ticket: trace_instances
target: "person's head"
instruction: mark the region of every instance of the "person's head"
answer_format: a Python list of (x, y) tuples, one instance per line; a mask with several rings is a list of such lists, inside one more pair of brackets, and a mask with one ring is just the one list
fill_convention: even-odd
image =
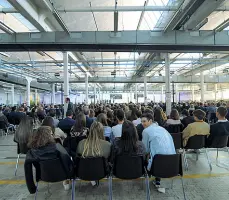
[(69, 110), (66, 112), (66, 117), (68, 118), (72, 118), (73, 116), (73, 112)]
[(187, 117), (191, 115), (190, 114), (188, 110), (186, 109), (184, 109), (181, 113), (182, 115)]
[(102, 113), (100, 113), (97, 117), (97, 121), (99, 122), (104, 126), (108, 126), (107, 119), (107, 118), (106, 114)]
[(32, 149), (38, 149), (38, 148), (46, 146), (50, 144), (54, 144), (55, 142), (54, 137), (52, 135), (52, 131), (51, 127), (47, 126), (42, 126), (35, 130), (30, 138), (28, 143), (28, 147)]
[(54, 121), (52, 117), (51, 116), (47, 116), (47, 118), (46, 116), (42, 123), (42, 126), (47, 126), (51, 127), (53, 135), (54, 133), (55, 135), (55, 130)]
[(180, 119), (178, 111), (175, 109), (173, 109), (170, 114), (170, 119), (177, 120), (179, 120)]
[(216, 113), (216, 117), (219, 119), (225, 119), (225, 115), (226, 116), (228, 112), (226, 108), (221, 106), (221, 107), (218, 108)]
[(131, 154), (132, 152), (136, 152), (137, 148), (137, 146), (138, 136), (136, 128), (132, 122), (125, 120), (122, 126), (122, 130), (121, 141), (122, 148), (124, 152), (129, 152)]
[(13, 106), (11, 110), (11, 111), (15, 111), (16, 110), (16, 106)]
[(25, 115), (21, 120), (19, 125), (17, 129), (16, 130), (15, 137), (16, 141), (18, 141), (20, 143), (27, 143), (29, 138), (31, 135), (33, 131), (33, 122), (34, 122), (33, 118), (29, 117)]
[(76, 117), (75, 121), (76, 121), (73, 127), (73, 130), (76, 132), (81, 132), (86, 126), (86, 117), (83, 113), (79, 113)]
[(91, 118), (95, 117), (95, 113), (93, 109), (90, 109), (89, 114), (90, 119)]
[(207, 114), (203, 111), (199, 109), (198, 109), (193, 112), (194, 120), (197, 121), (203, 121), (206, 115)]
[(143, 115), (142, 114), (141, 110), (137, 110), (136, 114), (137, 118), (139, 118)]
[(160, 109), (156, 108), (154, 111), (154, 121), (159, 122), (163, 121), (163, 119), (162, 114)]
[(141, 121), (144, 128), (147, 128), (148, 127), (153, 123), (154, 119), (154, 115), (150, 113), (144, 113), (141, 118)]
[(118, 109), (116, 113), (116, 117), (119, 123), (123, 122), (125, 117), (124, 111), (120, 109)]
[(100, 122), (94, 121), (90, 129), (89, 134), (84, 144), (83, 153), (82, 152), (82, 157), (88, 157), (89, 155), (90, 150), (92, 152), (92, 157), (97, 157), (101, 156), (102, 152), (101, 143), (100, 145), (100, 140), (104, 140), (104, 131), (103, 126)]
[(67, 97), (65, 100), (66, 103), (69, 103), (70, 102), (70, 98)]
[(55, 110), (51, 110), (50, 109), (49, 114), (51, 117), (55, 117), (56, 113)]
[(113, 120), (113, 115), (112, 111), (109, 110), (107, 113), (107, 118), (111, 120), (112, 118)]
[(86, 105), (84, 108), (84, 114), (87, 116), (89, 116), (90, 111), (88, 107)]
[(24, 112), (24, 108), (22, 107), (20, 107), (19, 110), (19, 112)]
[(152, 114), (153, 116), (154, 114), (154, 113), (152, 109), (146, 108), (143, 113), (143, 114), (148, 113)]

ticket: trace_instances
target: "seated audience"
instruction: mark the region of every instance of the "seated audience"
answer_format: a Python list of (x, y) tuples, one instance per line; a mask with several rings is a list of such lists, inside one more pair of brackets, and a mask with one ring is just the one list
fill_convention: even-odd
[(183, 146), (185, 147), (187, 144), (189, 138), (196, 135), (209, 135), (210, 133), (210, 126), (205, 121), (204, 123), (205, 114), (206, 116), (205, 112), (199, 109), (198, 109), (194, 111), (193, 114), (195, 122), (188, 125), (183, 131)]
[[(50, 127), (44, 126), (40, 126), (32, 135), (32, 136), (29, 141), (28, 146), (30, 149), (27, 154), (24, 166), (25, 172), (26, 183), (29, 191), (31, 194), (35, 193), (37, 188), (36, 187), (34, 183), (33, 177), (32, 164), (33, 164), (35, 168), (38, 168), (39, 162), (42, 161), (48, 160), (57, 159), (59, 158), (66, 173), (69, 173), (69, 176), (72, 175), (73, 169), (73, 163), (70, 157), (66, 151), (63, 146), (58, 143), (54, 143), (56, 142), (52, 136), (52, 130)], [(64, 181), (63, 185), (64, 185), (65, 190), (71, 189), (70, 188), (70, 186), (69, 181)]]
[(89, 116), (89, 118), (93, 120), (93, 121), (96, 120), (95, 114), (94, 110), (90, 109)]
[(124, 121), (123, 125), (122, 126), (122, 134), (120, 139), (116, 139), (113, 146), (112, 145), (111, 163), (113, 163), (115, 159), (115, 157), (120, 155), (141, 156), (145, 159), (145, 155), (146, 153), (144, 144), (140, 141), (138, 140), (138, 136), (136, 128), (132, 122), (128, 121)]
[(184, 126), (185, 129), (189, 124), (190, 124), (194, 122), (195, 122), (194, 117), (192, 116), (190, 116), (190, 114), (188, 110), (186, 109), (185, 109), (180, 113), (182, 114), (182, 118), (183, 118), (181, 121), (181, 122)]
[(86, 117), (86, 127), (90, 129), (91, 126), (94, 121), (94, 119), (90, 118), (89, 115), (90, 111), (88, 107), (86, 107), (88, 106), (84, 107), (84, 113)]
[(107, 113), (107, 120), (108, 126), (112, 127), (112, 126), (116, 125), (114, 123), (113, 114), (111, 110), (110, 109)]
[(54, 126), (54, 121), (52, 117), (51, 116), (47, 116), (43, 121), (42, 126), (47, 126), (51, 127), (52, 131), (52, 134), (55, 139), (61, 139), (62, 144), (64, 139), (67, 137), (66, 133), (65, 133), (59, 128)]
[(141, 125), (141, 116), (142, 114), (140, 110), (137, 110), (136, 113), (137, 119), (132, 121), (135, 126), (139, 125), (140, 123)]
[(10, 124), (14, 124), (15, 125), (16, 111), (16, 106), (13, 106), (11, 109), (11, 111), (8, 116), (8, 120)]
[(26, 116), (25, 111), (24, 113), (24, 108), (22, 107), (21, 106), (18, 110), (18, 112), (16, 112), (14, 117), (15, 121), (15, 124), (18, 125), (23, 117)]
[(221, 136), (229, 136), (229, 123), (227, 119), (226, 120), (227, 110), (225, 107), (219, 107), (217, 110), (216, 115), (218, 119), (217, 123), (211, 125), (210, 128), (210, 134), (207, 141), (207, 145), (210, 146), (211, 146), (212, 142), (214, 138), (214, 137)]
[(34, 123), (33, 118), (29, 117), (25, 115), (21, 120), (19, 125), (16, 130), (14, 137), (14, 141), (17, 143), (18, 143), (19, 148), (21, 152), (27, 152), (27, 145), (30, 137), (32, 136), (33, 132), (33, 127)]
[(45, 112), (43, 107), (39, 107), (37, 110), (37, 116), (40, 122), (42, 122), (44, 119), (46, 115), (46, 112)]
[(105, 140), (104, 135), (103, 125), (100, 122), (94, 121), (89, 132), (88, 138), (80, 141), (77, 148), (77, 153), (79, 156), (86, 157), (101, 157), (108, 158), (110, 155), (111, 148), (111, 144), (107, 141)]
[(56, 112), (54, 109), (51, 109), (49, 113), (49, 117), (50, 115), (53, 119), (55, 128), (56, 127), (58, 127), (59, 121), (59, 120), (55, 118)]
[(107, 118), (106, 114), (102, 113), (100, 113), (97, 117), (97, 121), (101, 123), (103, 125), (104, 131), (104, 136), (107, 141), (111, 141), (112, 139), (112, 131), (111, 127), (109, 127), (107, 122)]
[(114, 138), (119, 137), (121, 137), (122, 131), (122, 125), (124, 121), (125, 115), (123, 110), (119, 109), (120, 110), (117, 110), (116, 114), (116, 118), (118, 122), (118, 123), (117, 125), (112, 127), (112, 133)]
[(0, 107), (0, 121), (4, 123), (3, 124), (6, 126), (4, 127), (8, 127), (9, 125), (8, 119), (7, 118), (3, 113), (2, 107)]
[(76, 117), (76, 119), (75, 123), (70, 132), (70, 133), (64, 141), (64, 143), (63, 145), (71, 156), (75, 159), (77, 147), (79, 142), (84, 139), (86, 139), (89, 133), (89, 129), (86, 126), (86, 117), (83, 113), (79, 113)]
[(60, 121), (58, 125), (59, 128), (64, 132), (68, 134), (69, 134), (72, 127), (75, 123), (75, 120), (72, 119), (73, 115), (72, 111), (67, 111), (66, 114), (66, 118)]
[[(146, 113), (142, 115), (142, 124), (144, 128), (142, 135), (143, 137), (142, 141), (146, 148), (146, 154), (147, 152), (150, 156), (148, 163), (147, 169), (150, 171), (153, 159), (153, 157), (157, 154), (167, 154), (165, 155), (172, 154), (176, 154), (176, 153), (173, 140), (171, 135), (169, 134), (167, 130), (160, 126), (156, 123), (154, 123), (154, 118), (152, 114), (150, 113)], [(160, 186), (160, 178), (156, 178), (155, 184), (157, 188), (158, 187)]]
[(163, 118), (161, 110), (158, 108), (157, 107), (154, 111), (154, 121), (158, 123), (158, 125), (163, 127), (165, 123), (164, 119)]
[(170, 114), (169, 118), (166, 122), (166, 126), (173, 125), (181, 124), (181, 123), (178, 111), (175, 109), (173, 109)]

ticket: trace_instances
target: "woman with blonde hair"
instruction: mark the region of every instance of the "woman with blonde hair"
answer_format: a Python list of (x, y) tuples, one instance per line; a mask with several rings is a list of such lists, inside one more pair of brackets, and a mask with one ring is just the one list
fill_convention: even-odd
[(90, 129), (89, 135), (88, 135), (87, 139), (85, 139), (79, 142), (77, 149), (77, 154), (85, 158), (86, 157), (101, 157), (108, 158), (110, 155), (111, 148), (111, 144), (107, 141), (105, 140), (104, 135), (104, 131), (103, 126), (100, 122), (94, 121)]

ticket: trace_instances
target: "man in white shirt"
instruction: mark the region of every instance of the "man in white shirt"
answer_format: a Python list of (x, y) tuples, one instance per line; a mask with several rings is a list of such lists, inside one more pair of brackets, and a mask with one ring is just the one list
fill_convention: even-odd
[(112, 127), (113, 140), (114, 139), (117, 137), (121, 137), (122, 133), (122, 125), (124, 121), (125, 115), (123, 110), (119, 109), (120, 110), (117, 110), (116, 116), (118, 123), (117, 125)]

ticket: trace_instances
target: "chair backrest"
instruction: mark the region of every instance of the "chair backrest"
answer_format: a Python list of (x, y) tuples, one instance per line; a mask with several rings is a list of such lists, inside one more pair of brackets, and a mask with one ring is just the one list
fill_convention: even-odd
[(175, 148), (176, 149), (182, 149), (183, 147), (182, 137), (182, 133), (171, 133), (171, 137), (172, 136)]
[(87, 158), (77, 158), (76, 160), (77, 164), (76, 175), (77, 177), (83, 180), (90, 181), (94, 181), (102, 179), (108, 175), (108, 167), (107, 169), (106, 159), (102, 157), (89, 157)]
[(182, 132), (184, 127), (183, 124), (179, 124), (173, 125), (171, 124), (166, 127), (166, 128), (169, 133), (178, 133)]
[(117, 156), (115, 159), (114, 164), (113, 173), (117, 178), (124, 179), (135, 179), (141, 177), (144, 173), (144, 168), (143, 157), (141, 156), (121, 155), (123, 156)]
[(185, 145), (185, 149), (200, 149), (205, 147), (206, 137), (206, 135), (196, 135), (191, 137), (190, 137), (186, 146)]
[(222, 148), (227, 147), (228, 141), (228, 136), (216, 136), (214, 137), (213, 138), (212, 143), (210, 147), (213, 148)]
[(150, 175), (151, 174), (156, 177), (161, 178), (169, 178), (173, 177), (178, 176), (178, 175), (183, 176), (183, 172), (182, 163), (181, 154), (165, 155), (158, 154), (154, 156), (154, 157), (150, 171)]
[(5, 130), (6, 128), (6, 123), (4, 121), (0, 121), (0, 128), (1, 130)]
[(61, 159), (53, 159), (51, 160), (40, 161), (39, 164), (40, 166), (41, 180), (47, 182), (57, 182), (72, 178), (67, 175), (71, 173), (66, 172), (60, 160)]

